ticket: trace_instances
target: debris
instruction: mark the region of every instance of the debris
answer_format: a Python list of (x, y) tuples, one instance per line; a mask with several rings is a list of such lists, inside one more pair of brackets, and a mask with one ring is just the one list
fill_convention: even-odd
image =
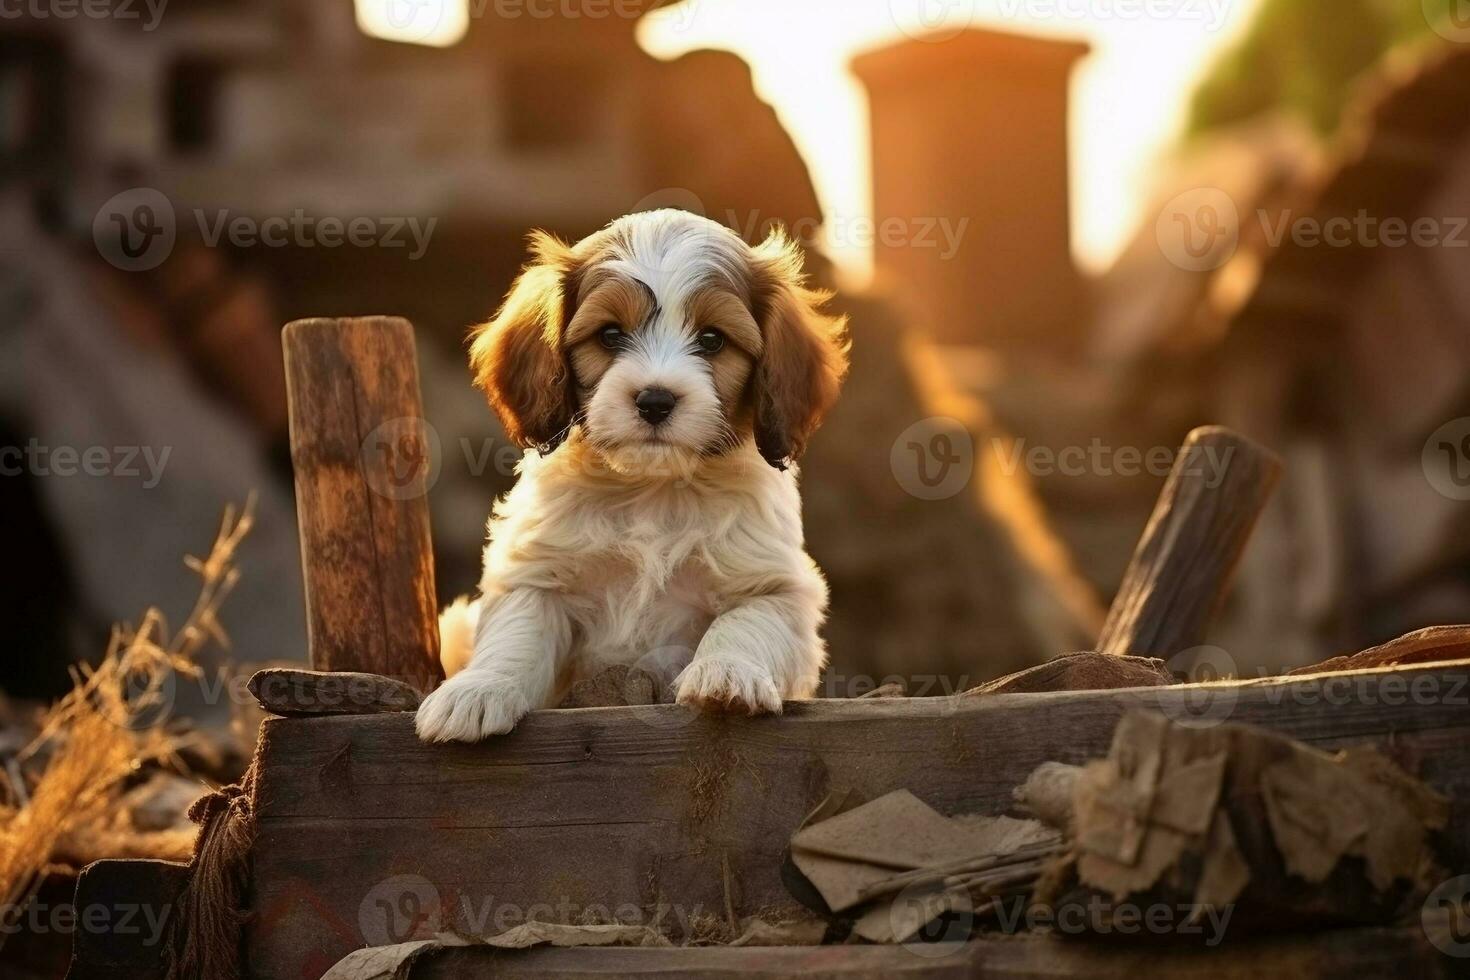
[(727, 945), (734, 946), (819, 946), (828, 929), (828, 923), (820, 919), (804, 918), (786, 922), (771, 922), (757, 916), (743, 920), (741, 934)]
[(132, 848), (158, 856), (181, 857), (193, 832), (169, 830), (143, 834), (122, 823), (117, 805), (129, 779), (149, 765), (176, 766), (181, 738), (167, 726), (170, 697), (178, 675), (197, 676), (196, 654), (210, 641), (228, 645), (216, 614), (238, 579), (234, 553), (252, 525), (252, 503), (239, 510), (228, 507), (208, 558), (186, 557), (185, 564), (201, 577), (199, 597), (180, 629), (171, 633), (160, 610), (148, 609), (137, 627), (118, 625), (102, 662), (76, 670), (73, 688), (45, 712), (39, 732), (8, 768), (14, 773), (33, 763), (40, 773), (28, 787), (25, 771), (8, 796), (23, 803), (18, 809), (0, 809), (0, 908), (23, 909), (53, 864), (66, 858), (66, 849), (94, 851), (102, 844), (115, 852)]
[(257, 671), (247, 684), (251, 693), (265, 710), (277, 715), (292, 717), (370, 714), (415, 711), (422, 699), (417, 689), (400, 680), (376, 674), (346, 671), (319, 671), (291, 668), (271, 668)]
[(1012, 792), (1016, 802), (1046, 824), (1063, 831), (1069, 830), (1073, 808), (1072, 800), (1082, 768), (1057, 762), (1046, 762), (1037, 767), (1022, 785)]
[(1456, 660), (1470, 658), (1470, 625), (1442, 625), (1417, 630), (1375, 647), (1350, 655), (1336, 657), (1288, 671), (1287, 676), (1310, 675), (1320, 673)]
[(1059, 691), (1098, 690), (1171, 685), (1176, 682), (1162, 661), (1154, 658), (1115, 655), (1085, 651), (1063, 655), (1049, 661), (993, 680), (964, 692), (964, 696), (973, 696), (1006, 693), (1029, 693)]
[(904, 789), (802, 828), (791, 839), (791, 858), (834, 912), (845, 912), (869, 903), (877, 903), (858, 918), (853, 932), (873, 942), (904, 941), (938, 915), (970, 906), (973, 894), (987, 895), (1024, 888), (1039, 875), (1046, 860), (1058, 852), (1061, 836), (1036, 821), (984, 816), (945, 817)]
[(443, 949), (482, 946), (511, 950), (543, 945), (562, 947), (593, 946), (670, 946), (670, 942), (652, 927), (642, 925), (606, 924), (578, 925), (530, 921), (483, 940), (454, 933), (442, 933), (431, 939), (412, 941), (393, 945), (361, 949), (349, 954), (324, 973), (321, 980), (407, 980), (414, 964), (420, 957)]
[[(1119, 722), (1108, 757), (1077, 769), (1051, 763), (1036, 770), (1016, 795), (1053, 824), (1068, 826), (1074, 847), (1075, 885), (1085, 892), (1102, 893), (1117, 903), (1145, 895), (1188, 903), (1201, 910), (1237, 905), (1236, 922), (1276, 927), (1291, 923), (1382, 922), (1393, 918), (1405, 898), (1431, 885), (1430, 834), (1448, 823), (1448, 802), (1373, 750), (1360, 747), (1333, 755), (1243, 724), (1200, 729), (1174, 724), (1162, 715), (1133, 710)], [(1065, 903), (1069, 876), (1062, 875), (1044, 890), (1044, 898)], [(1061, 799), (1071, 784), (1070, 813)]]

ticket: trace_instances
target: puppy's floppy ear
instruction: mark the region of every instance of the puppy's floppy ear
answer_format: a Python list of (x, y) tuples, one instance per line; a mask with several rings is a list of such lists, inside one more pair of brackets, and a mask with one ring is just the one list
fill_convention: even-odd
[(778, 470), (800, 457), (808, 439), (836, 399), (848, 365), (846, 317), (826, 315), (819, 310), (832, 294), (805, 287), (800, 247), (778, 229), (752, 251), (753, 309), (762, 333), (763, 349), (754, 372), (754, 434), (760, 454)]
[(565, 438), (574, 416), (574, 403), (570, 371), (562, 347), (562, 336), (570, 305), (568, 292), (575, 265), (570, 247), (539, 230), (531, 235), (532, 261), (525, 266), (494, 318), (471, 331), (470, 368), (513, 442), (524, 447), (535, 446), (548, 453)]

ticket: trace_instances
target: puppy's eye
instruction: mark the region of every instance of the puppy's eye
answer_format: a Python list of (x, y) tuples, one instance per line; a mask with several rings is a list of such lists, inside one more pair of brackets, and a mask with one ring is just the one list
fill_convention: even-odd
[(725, 337), (718, 329), (707, 328), (700, 331), (695, 342), (700, 353), (707, 355), (712, 355), (719, 352), (725, 344)]
[(625, 333), (620, 327), (614, 324), (606, 324), (599, 330), (598, 337), (601, 345), (608, 350), (621, 350), (625, 344)]

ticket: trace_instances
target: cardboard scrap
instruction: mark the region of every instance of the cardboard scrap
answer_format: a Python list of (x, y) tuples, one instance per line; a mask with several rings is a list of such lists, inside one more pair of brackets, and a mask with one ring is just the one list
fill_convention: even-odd
[(976, 842), (972, 832), (934, 810), (907, 790), (900, 790), (799, 831), (791, 841), (793, 859), (800, 853), (809, 853), (900, 870), (911, 870), (966, 856), (972, 853)]
[(1219, 850), (1206, 864), (1212, 899), (1225, 903), (1232, 901), (1248, 879), (1241, 876), (1243, 865), (1229, 828), (1214, 825), (1229, 820), (1217, 811), (1225, 776), (1227, 755), (1221, 750), (1190, 759), (1171, 749), (1168, 739), (1173, 727), (1165, 716), (1131, 711), (1118, 723), (1109, 758), (1085, 765), (1076, 782), (1074, 801), (1079, 880), (1119, 899), (1148, 889), (1189, 850)]
[(805, 823), (791, 839), (791, 859), (807, 877), (833, 912), (844, 912), (873, 901), (874, 905), (855, 921), (854, 934), (874, 942), (902, 942), (938, 915), (972, 907), (971, 890), (984, 887), (984, 876), (993, 872), (998, 882), (1019, 863), (1040, 865), (1040, 854), (1060, 844), (1058, 832), (1034, 820), (972, 815), (947, 818), (904, 789), (833, 816)]
[[(1332, 755), (1284, 737), (1238, 724), (1199, 730), (1175, 725), (1163, 716), (1140, 711), (1127, 713), (1117, 727), (1108, 758), (1087, 764), (1075, 777), (1070, 818), (1075, 831), (1077, 880), (1118, 900), (1161, 884), (1185, 890), (1197, 906), (1222, 906), (1236, 901), (1257, 874), (1276, 882), (1284, 871), (1313, 885), (1325, 882), (1346, 856), (1362, 858), (1366, 881), (1355, 893), (1387, 892), (1397, 880), (1417, 884), (1431, 862), (1428, 835), (1448, 825), (1448, 801), (1368, 747), (1360, 747)], [(1351, 917), (1372, 904), (1352, 906), (1344, 894), (1322, 906)], [(1035, 776), (1036, 789), (1057, 781), (1057, 772)], [(1241, 839), (1252, 841), (1250, 851), (1242, 850)]]
[(670, 946), (670, 941), (649, 926), (617, 924), (575, 925), (530, 921), (488, 938), (467, 937), (456, 933), (441, 933), (430, 939), (357, 950), (345, 957), (323, 974), (322, 980), (408, 980), (413, 964), (423, 956), (447, 948), (486, 946), (502, 949), (521, 949), (539, 945), (563, 947), (584, 946)]
[(1379, 891), (1386, 891), (1397, 880), (1415, 881), (1426, 856), (1426, 830), (1441, 830), (1448, 822), (1448, 800), (1407, 776), (1382, 755), (1360, 747), (1332, 757), (1303, 747), (1286, 759), (1269, 766), (1262, 774), (1262, 791), (1273, 836), (1289, 871), (1313, 883), (1325, 880), (1345, 855), (1363, 858), (1370, 883)]
[(756, 916), (742, 921), (743, 930), (740, 935), (727, 945), (734, 946), (811, 946), (820, 945), (829, 925), (821, 919), (805, 918), (784, 922), (772, 922)]
[(966, 889), (936, 887), (913, 893), (902, 893), (893, 901), (877, 903), (853, 923), (853, 934), (873, 943), (899, 943), (908, 940), (936, 918), (949, 912), (972, 912), (975, 903)]

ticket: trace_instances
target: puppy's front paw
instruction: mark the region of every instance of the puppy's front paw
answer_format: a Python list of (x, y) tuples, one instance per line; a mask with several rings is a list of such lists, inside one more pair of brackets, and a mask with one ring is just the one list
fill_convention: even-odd
[(773, 678), (765, 668), (756, 664), (731, 659), (696, 656), (675, 681), (678, 703), (695, 706), (707, 710), (729, 711), (750, 714), (780, 714), (782, 709), (781, 694)]
[(417, 733), (423, 741), (434, 742), (456, 741), (474, 742), (495, 734), (508, 733), (532, 708), (516, 683), (465, 671), (448, 680), (425, 698), (417, 711), (415, 725)]

